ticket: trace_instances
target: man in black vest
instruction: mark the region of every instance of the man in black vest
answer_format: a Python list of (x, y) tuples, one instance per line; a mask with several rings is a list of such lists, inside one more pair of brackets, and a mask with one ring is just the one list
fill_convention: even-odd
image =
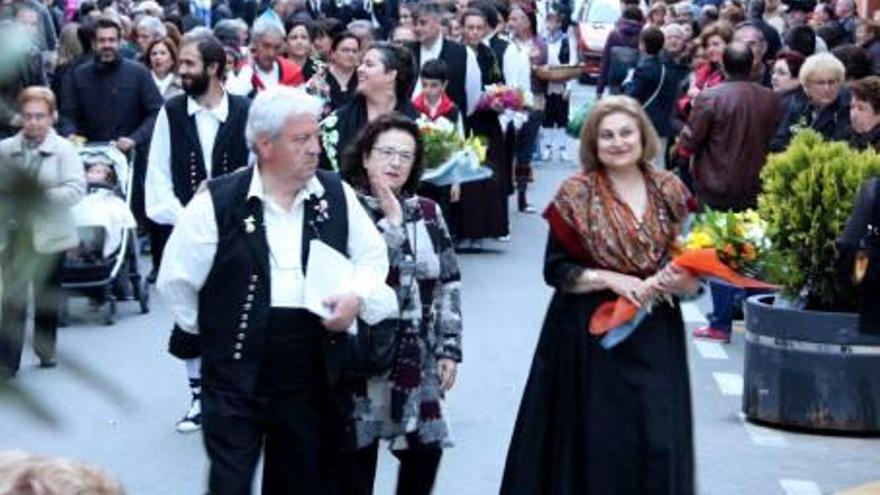
[(483, 42), (493, 50), (499, 67), (503, 74), (507, 74), (507, 70), (505, 62), (510, 57), (515, 55), (512, 51), (508, 52), (510, 44), (502, 35), (506, 21), (506, 16), (496, 8), (496, 3), (491, 0), (480, 0), (472, 3), (472, 8), (478, 9), (483, 13), (486, 25), (482, 34)]
[[(158, 115), (152, 137), (148, 161), (145, 196), (147, 216), (160, 227), (151, 244), (156, 266), (160, 266), (165, 243), (185, 205), (191, 200), (197, 189), (205, 180), (223, 175), (247, 164), (248, 150), (244, 135), (249, 103), (247, 98), (227, 94), (222, 85), (225, 69), (225, 51), (223, 46), (212, 34), (188, 34), (183, 38), (179, 58), (179, 73), (185, 94), (171, 98)], [(178, 348), (173, 344), (170, 349), (172, 354), (185, 361), (192, 396), (188, 412), (177, 424), (177, 429), (182, 433), (197, 431), (201, 426), (200, 403), (200, 369), (198, 349)]]
[[(442, 20), (445, 10), (439, 3), (428, 2), (418, 6), (414, 13), (415, 31), (418, 42), (410, 45), (418, 68), (429, 60), (440, 59), (445, 62), (449, 70), (446, 92), (463, 113), (464, 116), (470, 115), (475, 109), (482, 92), (481, 74), (476, 55), (472, 50), (459, 43), (445, 39), (442, 34)], [(419, 81), (413, 93), (418, 95), (421, 90)]]
[[(176, 320), (175, 337), (200, 347), (202, 359), (202, 406), (204, 443), (210, 462), (208, 494), (249, 495), (258, 458), (264, 453), (263, 494), (333, 494), (343, 422), (333, 389), (364, 348), (374, 349), (380, 331), (359, 325), (351, 332), (356, 317), (370, 326), (397, 313), (396, 297), (384, 283), (388, 268), (387, 247), (352, 190), (334, 174), (317, 170), (320, 151), (318, 120), (322, 102), (298, 89), (277, 86), (259, 94), (251, 105), (246, 130), (247, 142), (257, 158), (257, 164), (208, 182), (206, 192), (197, 193), (181, 215), (166, 247), (166, 258), (160, 270), (158, 289), (168, 302)], [(322, 309), (306, 309), (306, 274), (326, 273), (334, 267), (315, 265), (308, 252), (332, 249), (351, 260), (353, 268), (350, 280), (336, 295), (322, 299)], [(391, 344), (382, 346), (381, 367), (390, 364)], [(324, 319), (311, 311), (324, 313)]]

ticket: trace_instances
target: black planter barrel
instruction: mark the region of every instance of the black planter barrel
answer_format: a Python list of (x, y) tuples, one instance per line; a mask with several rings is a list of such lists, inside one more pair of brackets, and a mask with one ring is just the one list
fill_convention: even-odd
[(773, 307), (773, 295), (760, 295), (748, 298), (746, 310), (746, 334), (743, 403), (743, 411), (748, 419), (782, 426), (854, 433), (880, 433), (880, 336), (857, 332), (858, 318), (857, 314), (810, 311)]

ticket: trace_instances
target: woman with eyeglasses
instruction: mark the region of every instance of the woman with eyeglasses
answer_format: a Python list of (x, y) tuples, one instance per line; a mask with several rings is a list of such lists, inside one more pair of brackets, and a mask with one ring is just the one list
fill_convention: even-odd
[(340, 157), (345, 149), (368, 123), (383, 115), (395, 111), (415, 120), (419, 114), (410, 101), (415, 74), (415, 65), (410, 51), (401, 45), (383, 42), (373, 44), (364, 54), (356, 72), (357, 84), (355, 94), (350, 102), (330, 113), (321, 123), (323, 153), (321, 160), (321, 167), (330, 170), (338, 170)]
[(443, 450), (450, 442), (443, 404), (445, 394), (455, 385), (457, 365), (461, 360), (462, 321), (461, 316), (460, 274), (452, 240), (437, 204), (416, 194), (423, 168), (418, 126), (406, 116), (393, 112), (371, 120), (342, 157), (342, 176), (356, 190), (362, 203), (387, 243), (390, 263), (389, 277), (386, 283), (396, 291), (400, 310), (396, 333), (395, 361), (387, 374), (351, 384), (350, 436), (345, 440), (351, 451), (345, 457), (343, 479), (345, 495), (372, 494), (380, 439), (386, 440), (393, 454), (400, 462), (396, 493), (409, 495), (430, 494)]
[[(28, 317), (28, 295), (32, 286), (34, 305), (34, 333), (33, 346), (41, 367), (50, 368), (56, 365), (55, 349), (61, 301), (61, 267), (65, 251), (77, 245), (78, 239), (71, 209), (84, 196), (86, 185), (83, 164), (73, 145), (53, 130), (57, 117), (55, 95), (46, 87), (32, 86), (23, 90), (18, 97), (21, 131), (12, 137), (0, 141), (0, 188), (7, 210), (0, 225), (0, 266), (3, 294), (0, 322), (0, 381), (15, 375), (20, 366), (25, 329)], [(34, 205), (34, 199), (40, 200), (42, 204)]]
[(772, 152), (779, 152), (786, 149), (793, 136), (793, 129), (799, 126), (810, 128), (820, 133), (828, 141), (848, 141), (852, 132), (850, 121), (851, 93), (844, 85), (846, 71), (842, 62), (830, 53), (824, 52), (808, 57), (802, 65), (798, 76), (801, 87), (791, 98), (787, 107), (785, 116), (776, 131), (770, 146)]

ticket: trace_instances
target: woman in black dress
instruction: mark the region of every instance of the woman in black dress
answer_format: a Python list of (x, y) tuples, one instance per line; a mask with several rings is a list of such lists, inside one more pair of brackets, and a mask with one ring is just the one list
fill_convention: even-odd
[(655, 303), (652, 311), (628, 339), (608, 351), (587, 330), (590, 317), (600, 303), (623, 296), (640, 305), (665, 294), (674, 295), (698, 291), (699, 280), (664, 263), (687, 215), (687, 189), (672, 173), (654, 169), (650, 164), (657, 151), (655, 131), (637, 101), (625, 96), (610, 96), (599, 101), (582, 128), (580, 156), (583, 170), (565, 181), (545, 214), (551, 228), (544, 264), (545, 281), (556, 289), (544, 323), (509, 448), (501, 494), (605, 494), (609, 495), (650, 494), (688, 495), (694, 493), (691, 406), (683, 321), (678, 304)]
[(323, 151), (321, 159), (321, 167), (328, 170), (339, 170), (339, 157), (362, 128), (369, 122), (384, 114), (396, 111), (414, 120), (418, 117), (418, 113), (410, 101), (415, 75), (415, 66), (410, 51), (397, 44), (380, 42), (374, 44), (364, 53), (362, 61), (357, 70), (357, 92), (349, 103), (333, 112), (321, 122), (322, 143)]
[[(450, 227), (460, 241), (472, 241), (471, 248), (481, 249), (482, 239), (504, 237), (509, 234), (508, 199), (504, 191), (503, 181), (510, 179), (510, 171), (503, 169), (507, 163), (504, 136), (498, 118), (498, 112), (491, 109), (477, 110), (465, 120), (465, 131), (484, 138), (487, 145), (486, 163), (493, 171), (493, 176), (485, 180), (462, 184), (459, 202), (453, 203), (452, 216), (456, 224)], [(487, 31), (488, 24), (484, 12), (476, 9), (467, 9), (461, 18), (465, 29), (464, 37), (466, 44), (475, 51), (481, 72), (483, 87), (493, 84), (503, 84), (503, 78), (499, 64), (492, 49), (482, 41), (482, 34)]]

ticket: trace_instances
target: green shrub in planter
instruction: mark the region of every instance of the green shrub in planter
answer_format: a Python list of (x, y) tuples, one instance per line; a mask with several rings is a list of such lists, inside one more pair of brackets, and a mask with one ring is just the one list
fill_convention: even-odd
[(880, 156), (873, 150), (859, 152), (840, 142), (825, 142), (818, 133), (811, 130), (800, 130), (786, 151), (770, 156), (761, 174), (763, 190), (759, 198), (759, 213), (768, 223), (768, 235), (772, 244), (771, 257), (776, 261), (777, 269), (768, 274), (770, 281), (780, 285), (785, 296), (805, 299), (808, 309), (835, 311), (849, 311), (856, 306), (856, 298), (852, 292), (838, 284), (834, 265), (835, 252), (834, 241), (843, 229), (850, 214), (861, 183), (868, 177), (880, 176)]

